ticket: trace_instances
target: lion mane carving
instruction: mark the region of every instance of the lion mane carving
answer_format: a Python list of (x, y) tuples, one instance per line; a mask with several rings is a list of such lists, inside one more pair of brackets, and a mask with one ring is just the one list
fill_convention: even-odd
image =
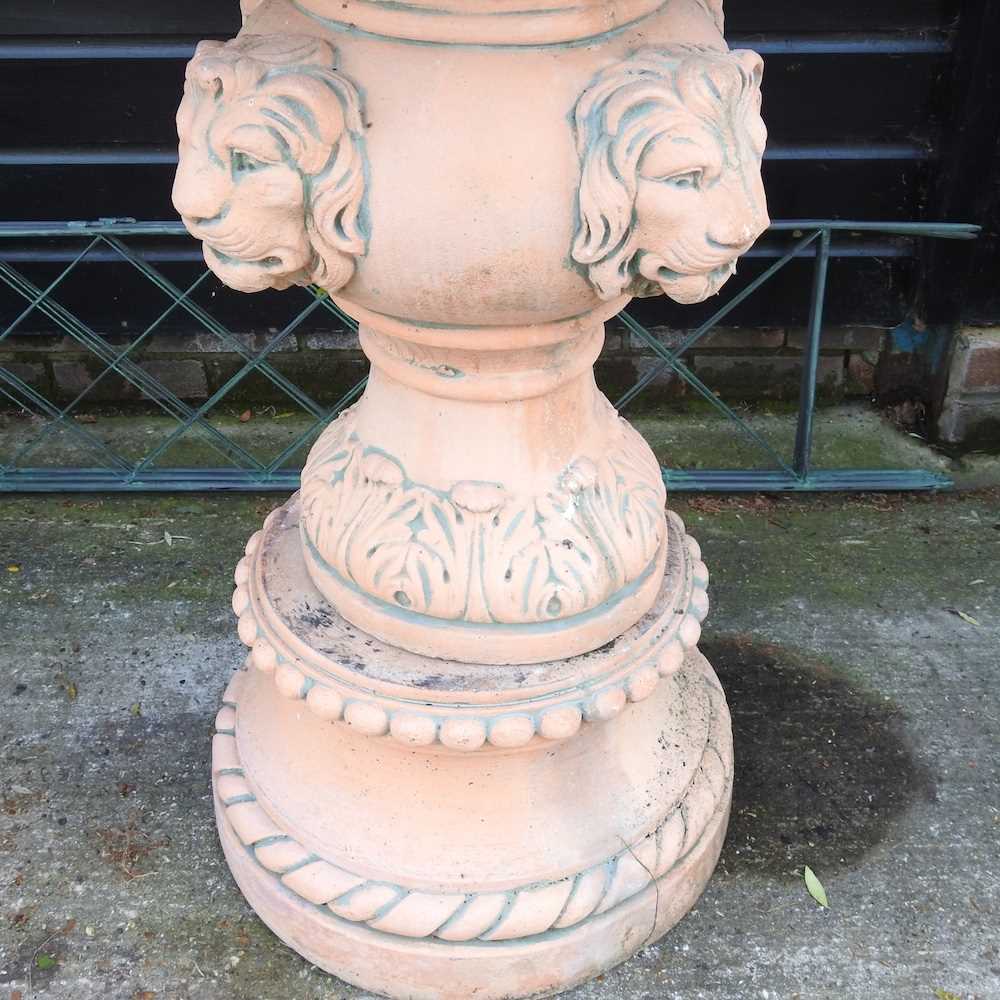
[(578, 199), (578, 226), (572, 249), (572, 259), (586, 267), (588, 277), (602, 299), (609, 300), (624, 294), (647, 296), (663, 292), (680, 303), (694, 303), (713, 295), (735, 270), (736, 260), (769, 225), (760, 169), (767, 132), (760, 116), (762, 61), (756, 53), (679, 47), (668, 50), (644, 49), (600, 72), (578, 101), (574, 114), (581, 178)]
[(724, 33), (724, 24), (725, 20), (722, 0), (698, 0), (698, 3), (704, 8), (711, 18), (720, 35)]
[(326, 41), (304, 35), (243, 35), (229, 42), (202, 41), (187, 68), (184, 96), (176, 117), (181, 148), (172, 199), (190, 233), (203, 242), (206, 262), (225, 284), (245, 292), (313, 282), (333, 292), (352, 277), (356, 257), (365, 253), (367, 242), (364, 214), (365, 160), (360, 97), (354, 85), (335, 70), (335, 51)]

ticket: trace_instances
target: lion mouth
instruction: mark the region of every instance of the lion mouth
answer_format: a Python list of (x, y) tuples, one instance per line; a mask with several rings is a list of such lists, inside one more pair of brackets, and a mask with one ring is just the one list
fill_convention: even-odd
[(685, 272), (674, 270), (663, 264), (658, 265), (651, 276), (649, 270), (644, 273), (653, 277), (660, 290), (676, 301), (683, 304), (695, 304), (717, 293), (725, 282), (736, 272), (736, 259), (732, 258), (711, 269)]
[(674, 270), (664, 265), (657, 268), (657, 274), (658, 280), (668, 283), (696, 277), (722, 281), (726, 280), (736, 272), (737, 258), (733, 258), (709, 270), (699, 270), (686, 272)]
[(209, 245), (209, 249), (213, 255), (221, 264), (231, 266), (243, 266), (248, 265), (257, 266), (266, 269), (273, 269), (282, 266), (282, 259), (272, 255), (257, 259), (235, 257), (225, 253)]
[(703, 283), (706, 290), (704, 294), (711, 294), (718, 290), (736, 271), (737, 259), (733, 258), (711, 269), (687, 272), (677, 271), (663, 265), (656, 268), (657, 280), (669, 294), (668, 286), (692, 285), (696, 283)]

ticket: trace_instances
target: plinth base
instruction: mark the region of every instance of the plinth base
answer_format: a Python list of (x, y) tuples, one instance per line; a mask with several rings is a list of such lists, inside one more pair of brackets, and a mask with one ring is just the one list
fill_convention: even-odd
[(729, 713), (714, 671), (694, 646), (704, 603), (705, 569), (678, 519), (671, 517), (666, 572), (657, 604), (639, 623), (607, 647), (579, 657), (526, 667), (486, 667), (407, 655), (351, 627), (310, 587), (297, 541), (297, 507), (293, 501), (269, 521), (237, 572), (240, 632), (253, 652), (225, 694), (213, 747), (215, 801), (220, 834), (229, 864), (249, 903), (280, 938), (316, 965), (365, 989), (407, 1000), (482, 1000), (546, 995), (571, 987), (615, 965), (667, 931), (696, 901), (718, 860), (731, 798), (732, 749)]
[(619, 905), (568, 930), (555, 930), (525, 939), (494, 943), (474, 941), (454, 945), (435, 939), (412, 939), (374, 931), (366, 925), (340, 920), (286, 888), (276, 876), (262, 867), (226, 821), (225, 808), (216, 797), (217, 822), (223, 849), (237, 884), (256, 913), (282, 941), (316, 966), (360, 988), (402, 1000), (500, 1000), (506, 998), (548, 996), (574, 987), (610, 969), (663, 935), (686, 914), (702, 893), (716, 865), (728, 823), (729, 794), (710, 817), (694, 847), (665, 874)]

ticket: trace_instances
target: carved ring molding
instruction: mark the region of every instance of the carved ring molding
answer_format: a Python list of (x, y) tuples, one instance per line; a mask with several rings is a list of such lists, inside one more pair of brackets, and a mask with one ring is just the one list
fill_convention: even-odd
[[(386, 686), (381, 692), (346, 665), (321, 654), (297, 639), (270, 602), (259, 559), (262, 546), (269, 537), (276, 543), (280, 517), (291, 535), (297, 513), (283, 508), (271, 514), (263, 529), (249, 539), (246, 557), (237, 564), (232, 604), (239, 620), (238, 633), (250, 650), (248, 661), (255, 669), (272, 675), (277, 689), (286, 698), (304, 700), (307, 707), (321, 719), (346, 724), (369, 736), (391, 738), (410, 747), (437, 744), (458, 751), (526, 746), (535, 739), (567, 739), (583, 724), (606, 721), (620, 714), (627, 704), (648, 698), (662, 678), (669, 676), (681, 666), (686, 652), (696, 646), (708, 608), (708, 572), (696, 541), (685, 533), (680, 517), (668, 512), (668, 562), (660, 597), (653, 609), (606, 652), (592, 653), (567, 662), (567, 674), (579, 679), (543, 688), (534, 695), (511, 689), (478, 704), (467, 704), (475, 696), (464, 690), (444, 701), (435, 690)], [(345, 648), (369, 648), (372, 641), (346, 624), (316, 593), (328, 631), (352, 635)], [(435, 670), (435, 660), (418, 658), (427, 669)]]

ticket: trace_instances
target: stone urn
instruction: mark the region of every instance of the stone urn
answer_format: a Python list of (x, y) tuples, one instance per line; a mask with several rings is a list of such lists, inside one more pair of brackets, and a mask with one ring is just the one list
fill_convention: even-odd
[(696, 543), (668, 510), (659, 466), (648, 446), (597, 390), (592, 371), (607, 321), (635, 295), (665, 294), (687, 304), (714, 294), (768, 222), (759, 170), (766, 134), (760, 115), (760, 57), (726, 48), (718, 0), (267, 0), (243, 3), (244, 25), (236, 40), (202, 42), (189, 66), (178, 120), (181, 153), (173, 201), (215, 273), (241, 291), (315, 284), (357, 320), (372, 374), (363, 398), (329, 425), (312, 448), (298, 492), (253, 535), (236, 570), (233, 604), (249, 656), (226, 690), (214, 737), (213, 776), (219, 834), (236, 881), (263, 921), (309, 961), (359, 987), (398, 998), (463, 1000), (547, 995), (587, 980), (660, 937), (693, 905), (714, 868), (727, 824), (732, 778), (732, 734), (724, 694), (698, 646), (709, 578)]

